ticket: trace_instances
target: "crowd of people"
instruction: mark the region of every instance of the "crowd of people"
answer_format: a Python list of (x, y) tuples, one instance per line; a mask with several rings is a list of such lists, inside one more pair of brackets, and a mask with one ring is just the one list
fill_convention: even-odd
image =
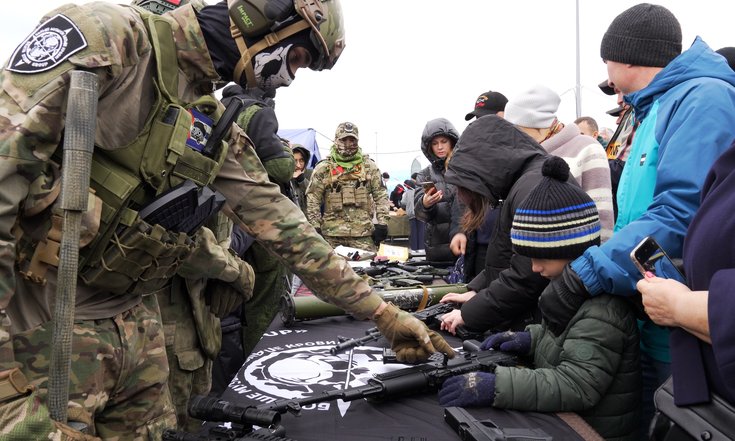
[[(558, 120), (559, 95), (540, 83), (509, 99), (495, 90), (481, 94), (464, 120), (473, 120), (461, 134), (447, 117), (428, 120), (418, 140), (429, 164), (389, 194), (387, 175), (361, 150), (357, 123), (339, 122), (328, 157), (311, 167), (310, 150), (280, 138), (273, 102), (276, 89), (289, 85), (299, 68), (332, 69), (344, 47), (344, 28), (338, 0), (309, 3), (224, 1), (215, 4), (138, 0), (131, 6), (97, 3), (62, 6), (27, 37), (4, 66), (0, 110), (0, 252), (0, 439), (128, 440), (159, 439), (165, 428), (196, 430), (201, 423), (186, 413), (191, 395), (221, 394), (275, 316), (279, 300), (295, 274), (320, 297), (361, 319), (372, 319), (402, 362), (418, 363), (439, 351), (452, 358), (456, 353), (440, 334), (379, 296), (333, 249), (339, 245), (374, 251), (387, 238), (390, 207), (405, 209), (410, 223), (410, 249), (425, 249), (427, 261), (449, 267), (461, 258), (468, 292), (447, 294), (442, 300), (460, 306), (442, 317), (440, 329), (455, 334), (460, 326), (488, 335), (481, 348), (514, 352), (531, 358), (532, 367), (499, 367), (493, 372), (475, 372), (446, 379), (437, 396), (441, 406), (489, 406), (526, 411), (579, 413), (605, 440), (692, 440), (704, 435), (685, 423), (689, 407), (722, 402), (735, 406), (732, 281), (735, 255), (727, 244), (735, 230), (730, 182), (735, 166), (735, 93), (734, 48), (712, 50), (700, 37), (684, 50), (679, 20), (663, 6), (642, 3), (625, 10), (610, 23), (599, 46), (609, 76), (599, 88), (617, 100), (618, 131), (605, 140), (595, 120), (584, 116), (572, 122)], [(79, 72), (95, 74), (95, 124), (87, 163), (70, 162), (67, 135), (80, 125), (63, 107), (75, 92)], [(681, 259), (684, 277), (638, 270), (630, 256), (636, 244), (652, 236), (671, 258)], [(43, 31), (69, 28), (58, 54), (30, 64), (26, 61), (44, 50)], [(74, 294), (67, 332), (59, 329), (57, 294), (70, 286)], [(673, 384), (676, 411), (656, 409), (653, 397), (665, 381)], [(72, 230), (82, 232), (71, 258), (63, 244)], [(59, 375), (70, 385), (60, 404), (52, 383)], [(67, 203), (74, 188), (88, 188), (82, 207)], [(67, 373), (52, 361), (65, 347), (71, 354)], [(228, 83), (220, 103), (211, 93)], [(735, 414), (730, 414), (723, 430), (733, 430)]]

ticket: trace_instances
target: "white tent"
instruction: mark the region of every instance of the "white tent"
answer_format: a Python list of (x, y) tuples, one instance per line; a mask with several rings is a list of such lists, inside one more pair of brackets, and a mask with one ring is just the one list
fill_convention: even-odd
[(318, 145), (316, 139), (316, 131), (312, 128), (308, 128), (304, 129), (282, 129), (278, 130), (278, 135), (283, 138), (289, 140), (291, 143), (300, 144), (307, 148), (311, 154), (311, 158), (309, 164), (307, 164), (307, 168), (313, 168), (321, 158)]
[(414, 172), (415, 173), (420, 171), (426, 167), (430, 165), (429, 160), (422, 154), (415, 157), (412, 162), (410, 171), (412, 176)]

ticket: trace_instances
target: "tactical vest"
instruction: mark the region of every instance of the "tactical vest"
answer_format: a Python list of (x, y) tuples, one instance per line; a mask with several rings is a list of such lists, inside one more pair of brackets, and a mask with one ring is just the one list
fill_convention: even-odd
[(326, 193), (325, 204), (325, 211), (330, 212), (336, 212), (341, 211), (346, 207), (352, 207), (369, 209), (370, 203), (368, 185), (368, 159), (367, 155), (363, 155), (363, 162), (355, 166), (355, 169), (349, 172), (344, 172), (341, 167), (335, 162), (331, 158), (327, 159), (329, 167), (327, 181), (325, 188)]
[[(225, 160), (228, 147), (224, 141), (209, 157), (186, 145), (192, 123), (192, 108), (216, 121), (222, 116), (218, 101), (211, 94), (189, 103), (182, 102), (176, 95), (178, 88), (178, 66), (170, 22), (156, 15), (139, 11), (146, 24), (156, 60), (155, 103), (141, 132), (130, 144), (114, 150), (95, 149), (92, 161), (90, 185), (90, 207), (94, 206), (98, 213), (99, 227), (89, 239), (80, 241), (79, 275), (87, 285), (118, 294), (128, 293), (139, 294), (155, 291), (164, 285), (175, 273), (181, 261), (190, 251), (194, 241), (185, 233), (170, 231), (158, 224), (151, 225), (139, 217), (138, 210), (166, 191), (188, 180), (194, 182), (200, 189), (213, 181)], [(32, 281), (45, 283), (44, 275), (49, 266), (58, 266), (58, 253), (60, 238), (61, 214), (57, 207), (49, 207), (41, 214), (47, 233), (38, 235), (38, 220), (20, 219), (21, 230), (16, 254), (21, 274)], [(60, 162), (62, 148), (57, 148), (56, 159)]]

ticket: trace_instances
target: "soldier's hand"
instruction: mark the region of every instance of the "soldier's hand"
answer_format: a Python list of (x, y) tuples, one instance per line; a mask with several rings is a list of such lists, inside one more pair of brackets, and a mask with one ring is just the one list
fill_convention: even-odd
[(391, 347), (395, 353), (399, 362), (414, 363), (425, 361), (434, 353), (438, 351), (446, 354), (451, 358), (456, 355), (450, 345), (437, 333), (428, 329), (425, 324), (408, 313), (389, 302), (386, 307), (375, 315), (376, 326), (382, 335), (391, 343)]
[[(35, 388), (25, 382), (25, 377), (17, 368), (0, 372), (0, 388), (3, 394), (0, 398), (0, 425), (3, 435), (1, 439), (11, 441), (25, 441), (29, 439), (50, 439), (66, 441), (100, 441), (100, 439), (77, 431), (67, 425), (51, 420), (48, 410)], [(69, 420), (79, 420), (71, 411), (77, 408), (69, 408)], [(81, 415), (81, 411), (76, 413)]]

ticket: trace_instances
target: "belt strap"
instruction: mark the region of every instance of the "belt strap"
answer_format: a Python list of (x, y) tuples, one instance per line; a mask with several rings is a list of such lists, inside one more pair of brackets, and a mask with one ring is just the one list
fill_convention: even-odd
[(0, 373), (0, 402), (4, 402), (26, 394), (34, 390), (34, 386), (29, 384), (24, 374), (20, 370), (19, 368), (14, 368), (6, 372)]

